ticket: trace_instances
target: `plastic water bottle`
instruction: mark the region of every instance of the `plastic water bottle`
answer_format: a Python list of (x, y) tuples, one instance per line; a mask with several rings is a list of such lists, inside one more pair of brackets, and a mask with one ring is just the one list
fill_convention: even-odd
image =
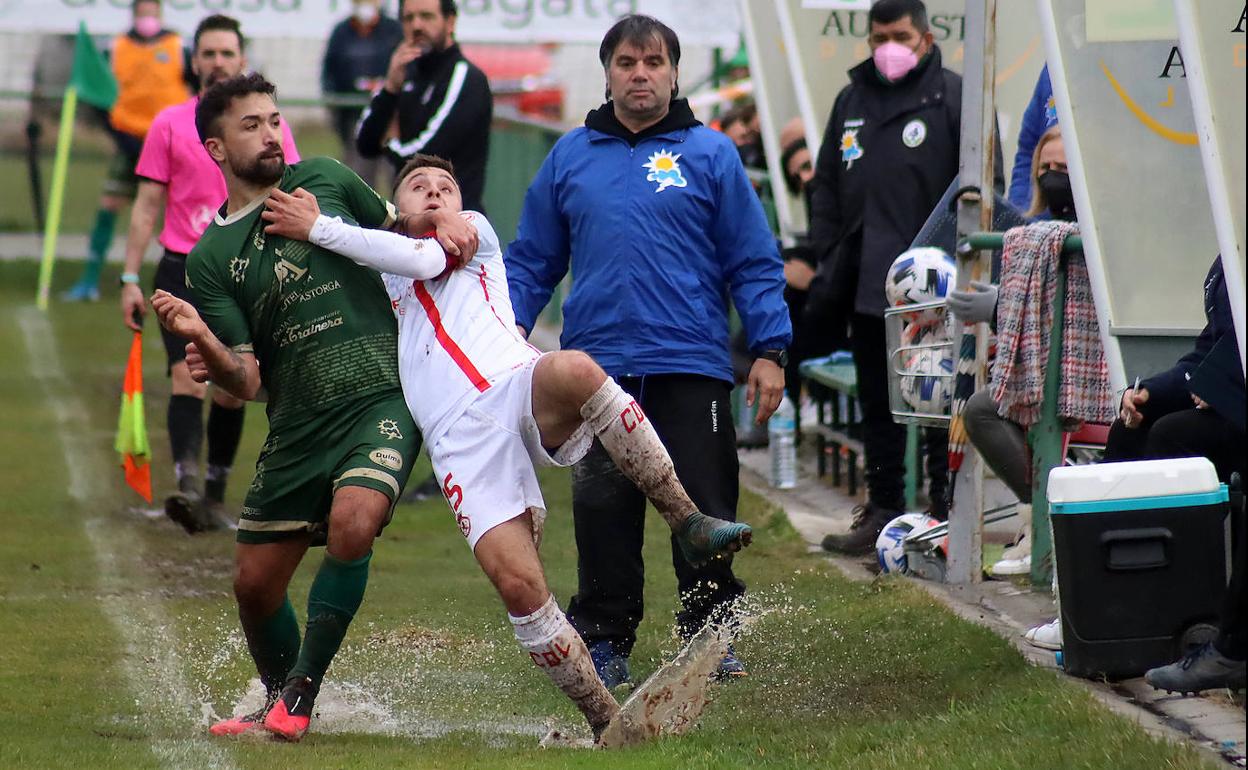
[(791, 489), (797, 486), (796, 411), (791, 401), (786, 395), (768, 421), (770, 472), (770, 483), (773, 488), (782, 489)]

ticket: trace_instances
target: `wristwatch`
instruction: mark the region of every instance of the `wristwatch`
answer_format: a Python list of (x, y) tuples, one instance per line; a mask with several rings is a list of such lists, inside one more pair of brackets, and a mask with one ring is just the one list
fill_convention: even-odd
[(133, 273), (123, 272), (119, 278), (119, 286), (123, 287), (127, 284), (134, 284), (136, 285), (140, 283), (140, 277), (138, 273)]
[(787, 349), (771, 349), (761, 351), (757, 356), (757, 358), (771, 361), (782, 368), (786, 368), (789, 362), (789, 355)]

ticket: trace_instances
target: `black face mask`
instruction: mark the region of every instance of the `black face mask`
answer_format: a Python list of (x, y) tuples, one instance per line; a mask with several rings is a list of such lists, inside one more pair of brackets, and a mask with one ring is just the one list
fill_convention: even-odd
[(1069, 221), (1075, 221), (1076, 214), (1069, 174), (1065, 172), (1049, 170), (1039, 175), (1037, 180), (1040, 191), (1047, 203), (1050, 212), (1054, 219)]

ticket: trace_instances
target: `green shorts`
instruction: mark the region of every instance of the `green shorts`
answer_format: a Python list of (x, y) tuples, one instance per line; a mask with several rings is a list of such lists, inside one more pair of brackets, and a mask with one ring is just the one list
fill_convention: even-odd
[(138, 156), (119, 149), (114, 155), (109, 165), (106, 177), (103, 183), (103, 192), (108, 195), (134, 200), (137, 192), (138, 178), (135, 172), (138, 160)]
[(313, 533), (313, 545), (324, 545), (334, 491), (344, 486), (364, 487), (381, 492), (391, 500), (387, 524), (419, 452), (422, 440), (400, 391), (389, 391), (313, 416), (298, 426), (270, 433), (257, 461), (256, 473), (246, 497), (237, 532), (238, 543), (270, 543), (298, 534)]

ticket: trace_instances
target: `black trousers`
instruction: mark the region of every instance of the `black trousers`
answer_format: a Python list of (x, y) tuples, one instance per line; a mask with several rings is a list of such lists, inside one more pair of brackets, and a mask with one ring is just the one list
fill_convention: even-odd
[[(1228, 483), (1232, 473), (1238, 472), (1248, 482), (1248, 448), (1245, 444), (1245, 434), (1213, 410), (1190, 408), (1158, 416), (1143, 410), (1144, 419), (1138, 428), (1128, 428), (1118, 419), (1112, 424), (1107, 442), (1105, 459), (1109, 462), (1203, 456), (1213, 463), (1221, 480)], [(1236, 511), (1232, 516), (1233, 553), (1231, 579), (1225, 598), (1221, 621), (1221, 634), (1215, 644), (1223, 654), (1236, 659), (1245, 659), (1247, 650), (1244, 603), (1245, 550), (1242, 514)]]
[[(850, 343), (856, 370), (858, 397), (862, 413), (862, 437), (866, 463), (865, 479), (868, 489), (868, 498), (875, 506), (896, 511), (904, 510), (904, 488), (906, 427), (894, 422), (889, 404), (887, 350), (883, 318), (855, 313), (851, 319)], [(928, 428), (924, 430), (922, 442), (930, 484), (929, 491), (934, 513), (941, 515), (947, 513), (948, 465), (948, 431)]]
[(1221, 480), (1228, 483), (1231, 473), (1238, 471), (1243, 475), (1248, 464), (1248, 449), (1245, 445), (1245, 433), (1211, 409), (1190, 408), (1158, 416), (1143, 412), (1143, 421), (1138, 428), (1127, 428), (1119, 418), (1112, 424), (1107, 441), (1105, 458), (1107, 462), (1184, 457), (1206, 457), (1213, 463)]
[(1233, 554), (1230, 582), (1224, 600), (1220, 621), (1220, 635), (1215, 641), (1215, 647), (1225, 656), (1238, 660), (1244, 660), (1248, 655), (1248, 615), (1245, 611), (1244, 600), (1245, 571), (1248, 567), (1248, 557), (1245, 549), (1246, 535), (1244, 528), (1243, 511), (1232, 513), (1234, 523), (1239, 526), (1232, 526)]
[[(619, 654), (630, 654), (643, 613), (644, 567), (642, 549), (647, 499), (618, 469), (597, 440), (591, 452), (573, 468), (573, 509), (578, 557), (578, 591), (569, 604), (567, 617), (589, 645), (602, 640), (611, 640)], [(728, 382), (690, 374), (617, 378), (620, 385), (637, 400), (671, 455), (678, 476), (693, 502), (706, 514), (735, 522), (738, 497), (738, 462)], [(745, 585), (732, 574), (730, 559), (696, 570), (684, 558), (673, 539), (672, 555), (682, 606), (676, 620), (683, 636), (695, 634), (724, 604), (744, 593)]]

